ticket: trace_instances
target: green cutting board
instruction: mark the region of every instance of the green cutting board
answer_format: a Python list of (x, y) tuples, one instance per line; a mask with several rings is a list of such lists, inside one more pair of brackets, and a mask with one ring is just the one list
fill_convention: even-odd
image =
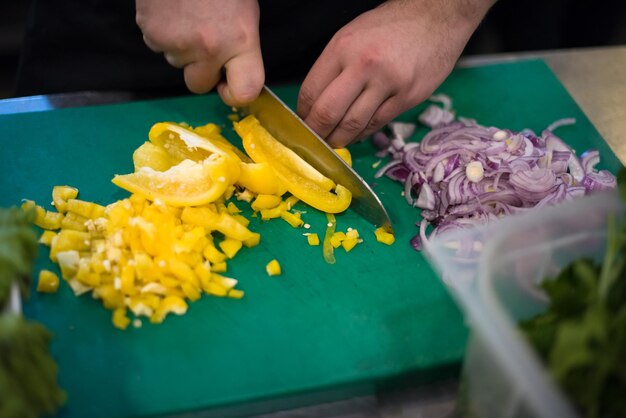
[[(256, 413), (363, 394), (392, 385), (416, 384), (449, 377), (457, 373), (468, 334), (461, 315), (422, 255), (411, 249), (407, 241), (417, 232), (418, 211), (409, 207), (401, 194), (402, 186), (385, 178), (373, 179), (374, 150), (368, 141), (351, 147), (355, 168), (373, 187), (389, 211), (397, 233), (396, 245), (386, 246), (374, 241), (373, 227), (350, 211), (338, 217), (338, 229), (357, 228), (366, 241), (347, 254), (339, 249), (335, 266), (324, 263), (320, 247), (310, 247), (302, 233), (278, 219), (267, 223), (254, 218), (249, 228), (262, 233), (260, 246), (243, 250), (229, 265), (228, 275), (239, 279), (246, 298), (238, 300), (204, 297), (191, 305), (186, 316), (168, 317), (165, 323), (120, 331), (111, 326), (111, 314), (87, 294), (76, 298), (65, 284), (55, 295), (33, 294), (25, 306), (25, 315), (44, 323), (54, 334), (51, 350), (60, 367), (60, 383), (68, 394), (68, 403), (58, 414), (64, 417), (108, 417), (162, 415), (210, 409), (216, 416)], [(224, 125), (225, 136), (235, 139), (226, 116), (231, 111), (214, 94), (207, 95), (1, 116), (0, 206), (16, 205), (25, 197), (49, 206), (53, 185), (68, 184), (80, 188), (80, 197), (106, 205), (128, 195), (109, 182), (114, 174), (132, 172), (132, 152), (146, 139), (150, 125), (161, 120), (184, 121), (193, 125), (215, 122)], [(480, 123), (515, 129), (529, 128), (539, 131), (558, 118), (575, 117), (578, 123), (557, 132), (580, 153), (587, 148), (600, 149), (603, 167), (616, 171), (621, 164), (546, 65), (538, 61), (456, 70), (438, 91), (452, 96), (457, 114), (477, 119)], [(312, 232), (323, 234), (326, 222), (323, 216), (300, 204)], [(295, 106), (298, 86), (286, 86), (275, 90), (290, 106)], [(263, 266), (274, 257), (280, 261), (284, 273), (278, 277), (267, 277)], [(47, 260), (47, 249), (41, 247), (36, 268), (56, 268)], [(423, 105), (403, 115), (400, 119), (414, 121)], [(416, 135), (418, 139), (426, 130), (421, 128)]]

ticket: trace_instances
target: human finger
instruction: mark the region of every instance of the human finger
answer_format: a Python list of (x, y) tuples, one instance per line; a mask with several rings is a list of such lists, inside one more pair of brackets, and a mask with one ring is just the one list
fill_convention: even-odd
[(154, 52), (159, 53), (163, 51), (156, 43), (152, 41), (144, 34), (143, 36), (143, 40), (147, 47)]
[(402, 106), (402, 102), (398, 96), (392, 96), (385, 100), (374, 113), (368, 122), (366, 128), (361, 133), (356, 136), (356, 139), (362, 139), (381, 129), (385, 126), (401, 113), (407, 109)]
[(370, 125), (373, 116), (379, 109), (389, 96), (388, 92), (382, 88), (370, 87), (364, 90), (351, 105), (333, 131), (326, 137), (326, 141), (334, 148), (344, 147), (351, 143), (365, 131)]
[(194, 61), (192, 57), (187, 57), (188, 54), (184, 54), (175, 52), (170, 52), (168, 51), (163, 54), (166, 61), (171, 65), (176, 68), (182, 68)]
[(328, 85), (318, 97), (304, 120), (309, 126), (323, 138), (326, 138), (337, 126), (353, 103), (364, 90), (365, 82), (362, 77), (356, 76), (348, 71), (343, 71), (333, 80)]
[(221, 75), (221, 66), (216, 65), (212, 62), (208, 61), (196, 61), (189, 64), (184, 67), (184, 77), (185, 83), (191, 92), (200, 94), (210, 91), (220, 81)]
[(259, 47), (250, 51), (235, 56), (225, 63), (224, 68), (226, 80), (218, 85), (218, 92), (225, 103), (231, 106), (239, 106), (249, 103), (257, 98), (264, 84), (265, 78), (262, 56)]
[(331, 57), (324, 51), (311, 68), (304, 80), (300, 89), (297, 102), (297, 113), (302, 119), (306, 119), (313, 105), (324, 90), (341, 72), (341, 66), (339, 62)]

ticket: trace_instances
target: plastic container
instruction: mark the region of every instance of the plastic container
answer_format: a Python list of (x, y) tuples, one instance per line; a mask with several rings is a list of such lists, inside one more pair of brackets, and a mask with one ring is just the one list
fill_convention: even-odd
[(569, 418), (578, 416), (570, 402), (550, 377), (542, 362), (517, 328), (518, 321), (532, 316), (547, 308), (547, 298), (537, 286), (545, 277), (553, 277), (570, 262), (584, 256), (599, 259), (604, 253), (606, 233), (606, 221), (609, 213), (623, 210), (616, 193), (602, 193), (567, 202), (557, 206), (532, 209), (526, 214), (507, 217), (500, 221), (476, 228), (453, 232), (433, 238), (426, 246), (426, 254), (464, 313), (471, 331), (464, 360), (458, 409), (463, 416), (494, 418), (507, 417)]

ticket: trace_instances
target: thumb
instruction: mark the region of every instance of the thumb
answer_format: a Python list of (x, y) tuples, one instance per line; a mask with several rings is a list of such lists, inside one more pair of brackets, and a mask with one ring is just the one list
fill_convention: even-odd
[(226, 82), (221, 82), (218, 86), (218, 92), (222, 99), (227, 105), (234, 106), (240, 106), (251, 102), (257, 98), (264, 84), (265, 78), (263, 63), (260, 48), (255, 50), (235, 56), (225, 63), (224, 68), (226, 75)]

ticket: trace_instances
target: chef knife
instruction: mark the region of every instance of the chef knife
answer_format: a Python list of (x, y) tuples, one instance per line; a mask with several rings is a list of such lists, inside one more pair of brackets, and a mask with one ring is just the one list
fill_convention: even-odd
[(357, 173), (342, 159), (338, 156), (328, 144), (324, 141), (293, 111), (265, 85), (258, 98), (241, 110), (245, 113), (254, 115), (267, 130), (280, 142), (292, 150), (324, 175), (347, 188), (353, 195), (351, 208), (375, 226), (384, 228), (389, 232), (393, 231), (390, 219), (380, 200), (361, 176)]

